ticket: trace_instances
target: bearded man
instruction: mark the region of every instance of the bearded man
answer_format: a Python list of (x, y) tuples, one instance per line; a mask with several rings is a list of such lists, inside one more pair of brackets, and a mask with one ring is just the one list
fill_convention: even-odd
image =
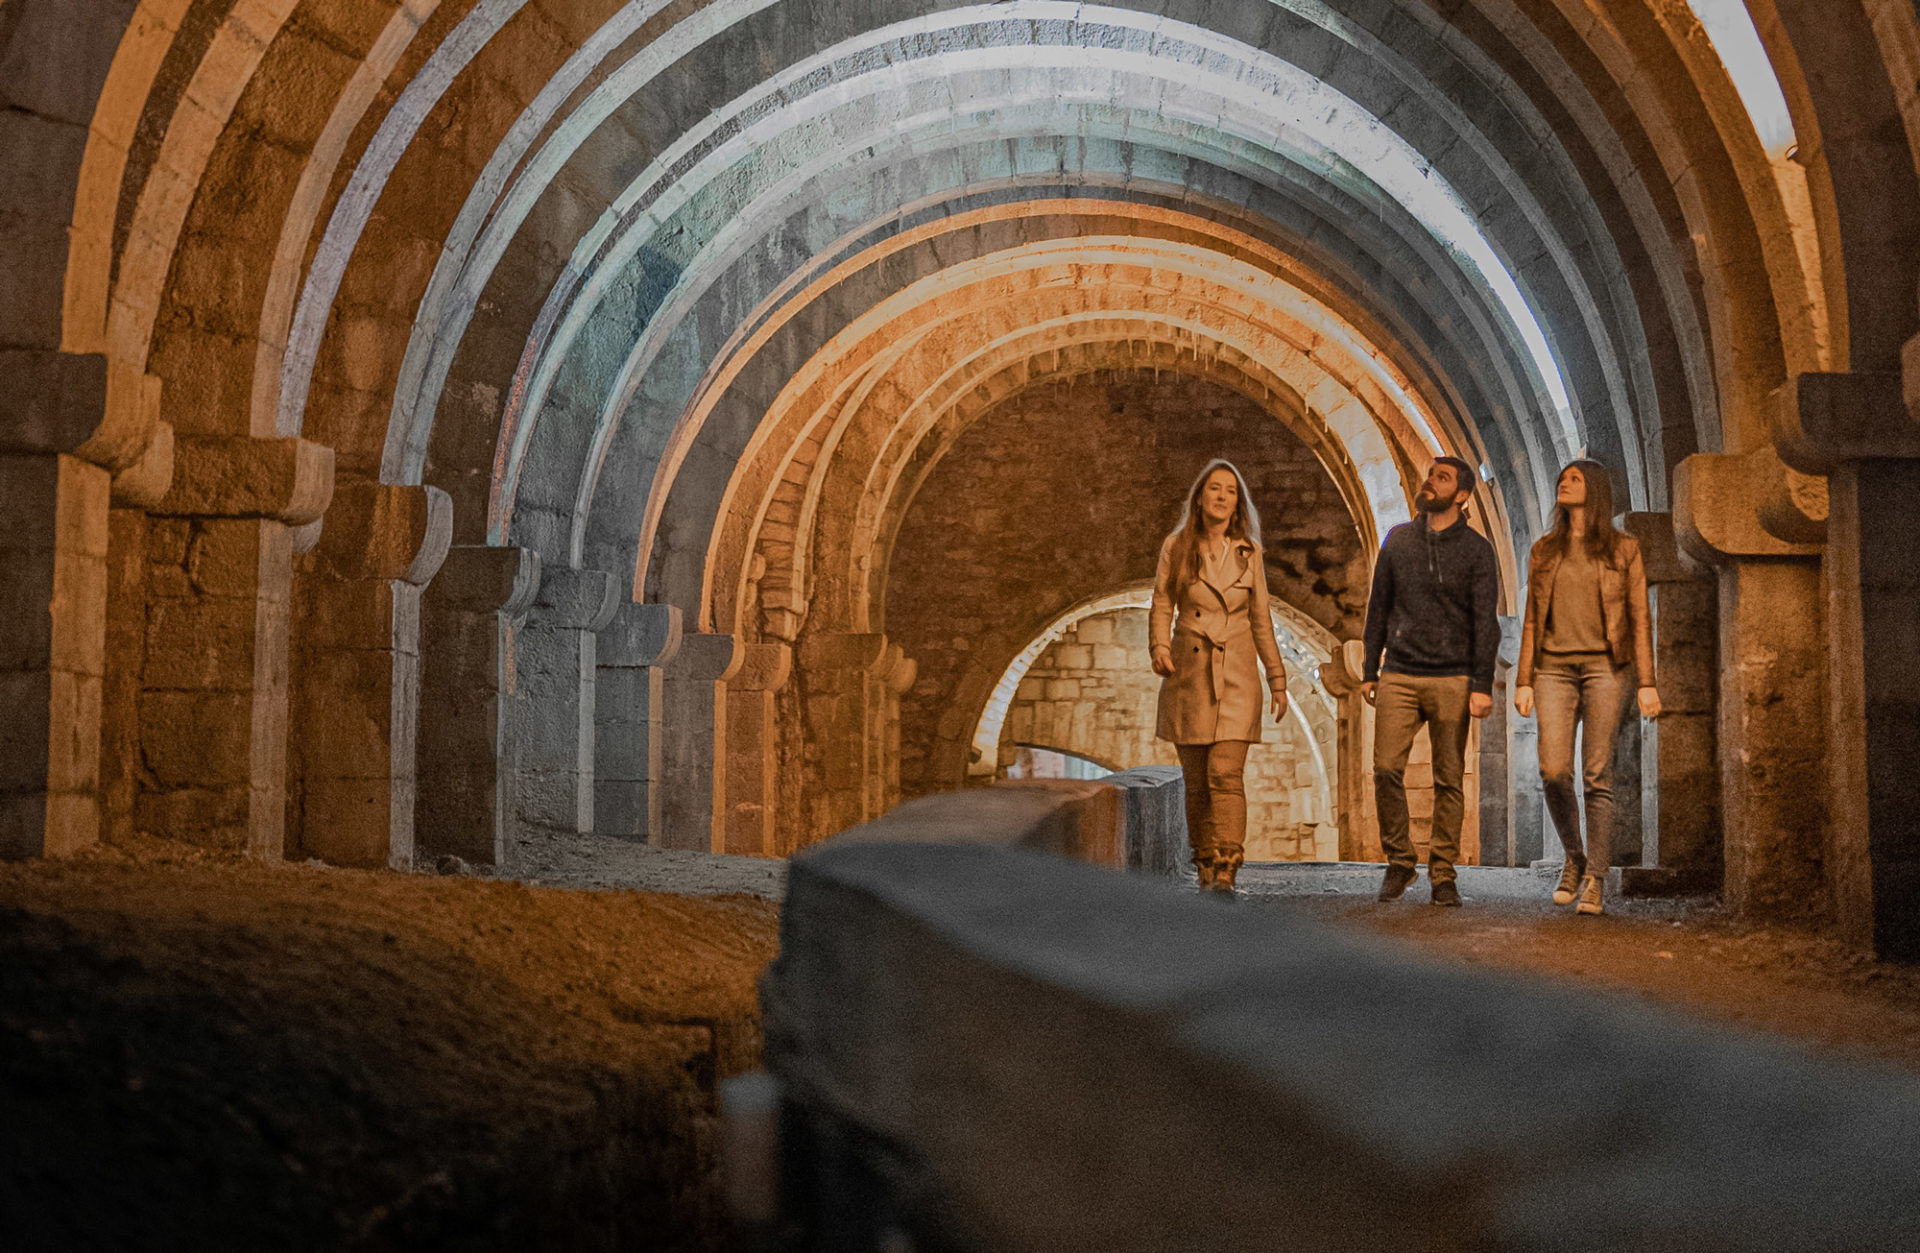
[(1463, 778), (1470, 719), (1483, 718), (1492, 710), (1491, 691), (1499, 645), (1497, 568), (1493, 546), (1466, 524), (1462, 511), (1473, 490), (1472, 467), (1458, 458), (1443, 456), (1434, 462), (1416, 496), (1416, 519), (1389, 531), (1377, 562), (1366, 618), (1363, 696), (1376, 709), (1374, 772), (1380, 839), (1389, 863), (1378, 895), (1381, 901), (1397, 900), (1417, 876), (1418, 858), (1410, 834), (1404, 775), (1413, 739), (1422, 724), (1429, 728), (1434, 780), (1434, 799), (1428, 865), (1431, 904), (1450, 907), (1462, 904), (1455, 878), (1464, 808)]

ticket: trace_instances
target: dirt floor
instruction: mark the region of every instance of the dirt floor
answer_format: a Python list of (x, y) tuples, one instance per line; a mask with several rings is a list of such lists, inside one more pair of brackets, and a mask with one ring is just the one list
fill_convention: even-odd
[(1920, 1071), (1920, 969), (1873, 963), (1807, 931), (1742, 925), (1708, 900), (1611, 900), (1602, 916), (1583, 917), (1550, 902), (1553, 879), (1518, 870), (1464, 869), (1460, 879), (1468, 903), (1460, 910), (1430, 906), (1425, 876), (1398, 902), (1382, 905), (1372, 899), (1379, 871), (1317, 873), (1260, 866), (1247, 876), (1249, 905), (1294, 911), (1399, 940), (1433, 956), (1591, 986), (1809, 1044), (1828, 1054), (1866, 1056)]
[[(715, 1081), (754, 1065), (760, 1050), (754, 980), (776, 949), (781, 865), (623, 849), (613, 860), (551, 854), (526, 869), (546, 887), (464, 874), (396, 874), (256, 863), (156, 845), (67, 861), (0, 865), (0, 1220), (10, 1249), (715, 1250), (725, 1241), (716, 1188)], [(1804, 933), (1739, 926), (1706, 902), (1616, 902), (1604, 918), (1579, 918), (1546, 902), (1551, 883), (1522, 871), (1468, 870), (1464, 910), (1429, 907), (1424, 882), (1393, 906), (1373, 903), (1374, 869), (1248, 867), (1242, 908), (1291, 910), (1380, 934), (1435, 956), (1576, 982), (1920, 1071), (1920, 971), (1872, 965)]]
[(559, 891), (510, 882), (249, 863), (175, 851), (0, 866), (0, 1225), (10, 1249), (708, 1249), (721, 1239), (714, 1180), (716, 1078), (754, 1065), (759, 1049), (754, 979), (776, 950), (777, 905), (756, 897)]

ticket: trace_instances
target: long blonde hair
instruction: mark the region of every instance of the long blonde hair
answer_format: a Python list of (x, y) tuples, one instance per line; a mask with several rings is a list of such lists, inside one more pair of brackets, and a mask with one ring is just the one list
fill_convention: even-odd
[(1262, 547), (1260, 521), (1243, 476), (1231, 462), (1217, 458), (1208, 463), (1195, 480), (1188, 494), (1182, 518), (1172, 535), (1171, 569), (1183, 584), (1199, 577), (1200, 543), (1204, 530), (1204, 522), (1199, 504), (1206, 483), (1216, 471), (1224, 469), (1233, 475), (1238, 490), (1235, 509), (1227, 524), (1227, 536), (1252, 543), (1257, 553)]

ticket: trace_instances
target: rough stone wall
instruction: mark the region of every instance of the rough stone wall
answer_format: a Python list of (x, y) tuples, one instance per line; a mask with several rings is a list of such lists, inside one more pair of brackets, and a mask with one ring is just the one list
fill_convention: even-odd
[[(1075, 753), (1119, 771), (1145, 765), (1178, 765), (1174, 746), (1154, 737), (1159, 678), (1150, 669), (1147, 610), (1131, 607), (1082, 619), (1047, 648), (1022, 680), (1009, 707), (1000, 742), (1001, 773), (1024, 745)], [(1252, 860), (1338, 860), (1338, 836), (1332, 824), (1335, 727), (1331, 709), (1303, 710), (1319, 737), (1322, 766), (1316, 764), (1312, 748), (1292, 713), (1277, 725), (1268, 722), (1265, 740), (1250, 749), (1247, 764), (1247, 855)]]
[(889, 567), (885, 630), (920, 667), (901, 707), (901, 785), (908, 796), (957, 785), (960, 780), (932, 777), (929, 760), (937, 738), (970, 736), (975, 711), (955, 708), (962, 685), (993, 682), (1046, 623), (1080, 601), (1152, 577), (1161, 540), (1175, 525), (1191, 481), (1210, 458), (1223, 455), (1240, 467), (1264, 523), (1271, 590), (1342, 638), (1358, 637), (1363, 627), (1369, 556), (1333, 481), (1296, 436), (1255, 401), (1204, 380), (1132, 372), (1094, 375), (1037, 386), (1010, 398), (967, 431), (928, 477), (903, 524)]

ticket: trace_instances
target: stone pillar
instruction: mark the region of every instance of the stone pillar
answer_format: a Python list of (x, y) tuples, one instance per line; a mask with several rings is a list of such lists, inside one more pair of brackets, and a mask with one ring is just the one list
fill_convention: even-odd
[(663, 698), (665, 704), (662, 827), (657, 843), (664, 847), (719, 852), (726, 848), (727, 752), (727, 683), (742, 664), (743, 651), (733, 635), (696, 633), (684, 635), (679, 654), (664, 676)]
[(1783, 456), (1806, 473), (1826, 473), (1829, 489), (1827, 621), (1831, 832), (1827, 875), (1841, 934), (1882, 957), (1920, 961), (1920, 615), (1920, 512), (1913, 503), (1920, 483), (1920, 339), (1904, 352), (1904, 374), (1801, 375), (1781, 391), (1771, 416)]
[(1515, 857), (1512, 820), (1511, 731), (1516, 718), (1511, 707), (1515, 647), (1509, 647), (1508, 638), (1514, 636), (1518, 618), (1501, 617), (1503, 641), (1491, 693), (1492, 710), (1479, 725), (1478, 787), (1476, 793), (1478, 805), (1479, 865), (1508, 866), (1520, 864)]
[(0, 721), (0, 857), (59, 856), (95, 843), (99, 835), (100, 718), (105, 670), (109, 480), (107, 471), (75, 457), (60, 455), (0, 455), (0, 497), (8, 508), (0, 536), (0, 701), (8, 712)]
[(674, 660), (682, 640), (682, 616), (677, 606), (628, 602), (620, 607), (598, 638), (594, 750), (594, 828), (598, 833), (651, 842), (662, 829), (662, 761), (663, 668)]
[(726, 825), (724, 852), (775, 857), (780, 854), (776, 832), (777, 758), (775, 695), (785, 687), (792, 673), (792, 648), (783, 642), (743, 644), (741, 665), (726, 684)]
[(1360, 693), (1365, 650), (1362, 641), (1346, 641), (1318, 671), (1321, 683), (1336, 702), (1335, 820), (1338, 826), (1338, 856), (1341, 861), (1354, 862), (1381, 858), (1372, 781), (1372, 711)]
[[(100, 833), (100, 741), (106, 642), (107, 568), (111, 470), (136, 458), (149, 437), (144, 431), (106, 431), (107, 369), (104, 357), (25, 348), (0, 349), (0, 502), (6, 503), (7, 525), (0, 533), (0, 696), (8, 715), (0, 721), (0, 859), (66, 854), (94, 843)], [(152, 410), (141, 415), (149, 426), (157, 417), (157, 389)]]
[(1717, 593), (1711, 574), (1692, 563), (1679, 550), (1670, 514), (1629, 513), (1623, 528), (1639, 541), (1650, 587), (1656, 678), (1664, 711), (1661, 719), (1640, 728), (1638, 764), (1641, 838), (1640, 867), (1623, 867), (1623, 887), (1630, 893), (1694, 893), (1718, 888), (1722, 877), (1722, 828), (1720, 806), (1720, 767), (1716, 753)]
[(516, 820), (529, 826), (574, 833), (593, 830), (596, 636), (611, 620), (619, 604), (614, 578), (603, 571), (552, 566), (543, 570), (538, 594), (523, 629), (516, 636), (514, 654), (516, 689), (513, 705), (517, 753), (514, 792)]
[(818, 633), (803, 639), (799, 656), (802, 701), (805, 816), (803, 827), (806, 843), (817, 842), (873, 816), (869, 790), (880, 769), (878, 745), (873, 733), (876, 677), (885, 664), (888, 647), (885, 635), (874, 633)]
[(917, 662), (897, 646), (891, 645), (881, 679), (883, 687), (882, 725), (880, 739), (881, 759), (879, 800), (875, 816), (889, 811), (901, 801), (901, 700), (917, 680)]
[(452, 548), (422, 597), (421, 691), (415, 833), (417, 855), (423, 859), (448, 853), (478, 865), (510, 865), (513, 853), (516, 722), (513, 711), (517, 687), (514, 660), (516, 636), (537, 595), (541, 580), (538, 554), (521, 548), (472, 546)]
[[(149, 510), (159, 503), (171, 485), (175, 435), (169, 423), (157, 422), (153, 440), (138, 461), (115, 474), (108, 527), (106, 667), (101, 705), (100, 749), (102, 837), (124, 843), (133, 834), (143, 772), (139, 735), (139, 714), (148, 611), (148, 574)], [(150, 380), (151, 404), (158, 408), (158, 380)]]
[(180, 439), (171, 488), (157, 506), (148, 537), (148, 615), (139, 704), (143, 783), (135, 809), (135, 825), (153, 834), (278, 859), (284, 851), (287, 770), (289, 617), (295, 527), (307, 527), (321, 516), (333, 491), (332, 450), (295, 438), (194, 437)]
[(452, 500), (438, 488), (360, 482), (338, 488), (307, 570), (296, 577), (296, 676), (293, 693), (290, 837), (297, 831), (298, 853), (340, 865), (410, 867), (414, 858), (417, 772), (416, 737), (420, 695), (420, 590), (443, 564), (452, 536)]
[(1825, 775), (1825, 636), (1819, 544), (1805, 536), (1817, 523), (1808, 517), (1790, 527), (1780, 513), (1796, 487), (1771, 448), (1743, 454), (1696, 454), (1675, 469), (1673, 528), (1688, 554), (1717, 567), (1719, 676), (1716, 709), (1716, 735), (1721, 787), (1725, 899), (1736, 911), (1751, 915), (1790, 918), (1818, 912), (1826, 903), (1822, 867), (1827, 815), (1823, 790), (1808, 783)]

